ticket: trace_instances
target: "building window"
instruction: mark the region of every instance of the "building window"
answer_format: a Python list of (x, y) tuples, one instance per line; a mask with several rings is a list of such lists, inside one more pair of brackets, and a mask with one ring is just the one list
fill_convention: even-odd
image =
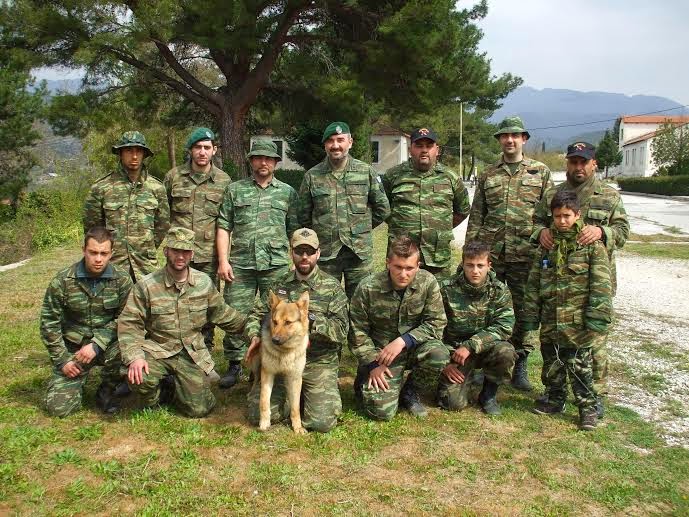
[(273, 143), (276, 145), (277, 149), (277, 153), (281, 158), (281, 160), (284, 160), (283, 150), (283, 146), (284, 142), (281, 140), (273, 140)]
[(632, 165), (633, 167), (636, 163), (636, 149), (632, 149)]
[(371, 141), (372, 159), (372, 163), (379, 163), (380, 161), (380, 142), (378, 141)]
[(625, 166), (629, 165), (629, 150), (626, 150), (625, 153)]

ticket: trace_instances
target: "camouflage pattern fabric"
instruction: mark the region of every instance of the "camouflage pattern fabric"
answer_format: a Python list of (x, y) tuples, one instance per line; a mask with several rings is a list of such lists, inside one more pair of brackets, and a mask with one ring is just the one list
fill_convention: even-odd
[(469, 215), (470, 207), (468, 193), (459, 174), (439, 162), (427, 172), (414, 170), (413, 161), (409, 160), (390, 169), (381, 177), (385, 191), (390, 203), (391, 213), (388, 219), (388, 233), (389, 241), (403, 234), (407, 235), (420, 247), (422, 264), (436, 268), (447, 268), (451, 261), (450, 243), (454, 239), (453, 230), (453, 214), (458, 214), (465, 218)]
[(112, 263), (120, 265), (129, 272), (133, 280), (137, 281), (157, 268), (157, 249), (162, 242), (169, 228), (170, 213), (165, 188), (159, 180), (147, 174), (146, 169), (142, 168), (140, 179), (132, 183), (121, 165), (119, 170), (97, 181), (91, 188), (84, 205), (83, 224), (84, 232), (95, 226), (103, 226), (114, 232), (114, 241)]
[(336, 259), (342, 247), (347, 247), (363, 261), (372, 259), (372, 230), (388, 218), (390, 211), (389, 204), (377, 172), (369, 165), (350, 156), (344, 169), (340, 171), (333, 170), (327, 157), (320, 163), (305, 173), (299, 192), (299, 226), (311, 228), (318, 234), (321, 247), (321, 263)]
[(497, 264), (493, 263), (493, 269), (496, 274), (496, 278), (507, 285), (510, 290), (515, 314), (515, 322), (510, 340), (513, 344), (518, 353), (531, 353), (538, 345), (538, 331), (530, 331), (526, 330), (524, 322), (524, 295), (529, 272), (531, 265), (526, 263), (519, 263)]
[(541, 348), (544, 359), (544, 374), (549, 395), (549, 403), (556, 405), (564, 404), (567, 397), (567, 384), (568, 378), (573, 392), (575, 404), (580, 408), (589, 408), (594, 406), (596, 401), (596, 395), (593, 384), (591, 348), (586, 346), (577, 348), (563, 348), (543, 336)]
[[(608, 360), (606, 341), (607, 341), (607, 334), (601, 334), (593, 332), (589, 332), (587, 338), (591, 344), (591, 355), (592, 359), (591, 370), (593, 387), (593, 391), (599, 396), (604, 396), (608, 394), (607, 388)], [(551, 365), (556, 359), (554, 348), (551, 342), (550, 346), (545, 348), (541, 344), (541, 352), (543, 359), (543, 365), (541, 375), (541, 381), (544, 386), (549, 387), (549, 376), (551, 371)], [(598, 352), (598, 359), (595, 357)]]
[(344, 276), (345, 292), (349, 300), (352, 297), (356, 288), (361, 280), (371, 274), (372, 270), (372, 259), (361, 260), (350, 248), (342, 247), (340, 251), (335, 259), (326, 261), (319, 260), (319, 265), (322, 270), (336, 279), (342, 279)]
[[(170, 208), (170, 221), (172, 227), (181, 227), (193, 230), (195, 234), (194, 264), (200, 264), (213, 263), (217, 271), (217, 256), (215, 244), (216, 225), (223, 196), (226, 187), (231, 181), (230, 177), (222, 170), (212, 165), (209, 173), (192, 172), (190, 161), (169, 171), (165, 176), (164, 183)], [(216, 271), (210, 273), (205, 271), (213, 278)]]
[(298, 199), (295, 190), (290, 186), (274, 178), (266, 188), (261, 188), (252, 177), (228, 184), (225, 191), (218, 220), (218, 227), (232, 233), (232, 243), (230, 261), (233, 267), (263, 271), (289, 265), (289, 238), (294, 231), (300, 227), (297, 220), (297, 209)]

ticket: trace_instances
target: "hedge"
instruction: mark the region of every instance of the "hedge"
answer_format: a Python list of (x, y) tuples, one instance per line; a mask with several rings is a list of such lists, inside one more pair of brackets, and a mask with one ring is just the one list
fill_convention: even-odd
[(622, 177), (618, 176), (616, 179), (620, 187), (623, 191), (665, 195), (672, 196), (685, 196), (689, 195), (689, 175), (683, 175), (681, 176), (669, 176), (643, 177)]
[(292, 186), (296, 190), (298, 191), (302, 182), (305, 171), (301, 170), (293, 169), (277, 169), (274, 174), (276, 178)]

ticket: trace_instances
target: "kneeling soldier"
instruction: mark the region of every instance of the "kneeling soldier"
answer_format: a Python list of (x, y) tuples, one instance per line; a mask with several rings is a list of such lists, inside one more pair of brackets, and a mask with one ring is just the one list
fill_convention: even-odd
[(515, 321), (510, 292), (506, 285), (498, 280), (495, 273), (491, 270), (490, 249), (487, 245), (474, 241), (466, 244), (463, 250), (462, 267), (455, 276), (441, 284), (441, 291), (448, 321), (445, 331), (444, 341), (450, 350), (452, 362), (444, 368), (439, 380), (438, 393), (438, 403), (443, 409), (460, 410), (468, 405), (470, 392), (469, 379), (474, 369), (484, 369), (484, 382), (479, 401), (483, 411), (490, 415), (497, 415), (501, 413), (496, 398), (498, 385), (510, 382), (516, 356), (514, 348), (508, 341)]

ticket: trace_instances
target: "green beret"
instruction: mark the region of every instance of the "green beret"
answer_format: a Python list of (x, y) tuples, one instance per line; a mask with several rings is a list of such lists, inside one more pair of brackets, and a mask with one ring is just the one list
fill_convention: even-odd
[(502, 134), (521, 133), (526, 134), (527, 140), (530, 138), (530, 134), (524, 127), (523, 122), (521, 118), (517, 116), (507, 117), (499, 124), (498, 129), (493, 135), (495, 138), (499, 138), (499, 135)]
[(280, 161), (281, 157), (278, 153), (277, 145), (271, 140), (263, 139), (256, 139), (252, 144), (250, 152), (247, 155), (247, 159), (256, 156), (262, 156), (274, 158)]
[(144, 135), (138, 131), (126, 131), (111, 149), (113, 154), (119, 154), (120, 149), (128, 147), (140, 147), (144, 149), (146, 157), (154, 155), (152, 151), (147, 145)]
[(322, 139), (322, 144), (331, 136), (337, 134), (351, 134), (350, 128), (347, 123), (343, 122), (333, 122), (328, 125), (324, 131)]
[(166, 241), (166, 247), (181, 250), (194, 250), (194, 241), (195, 235), (193, 231), (189, 229), (181, 227), (173, 227), (168, 231)]
[(189, 149), (195, 144), (200, 141), (208, 140), (213, 141), (216, 139), (215, 135), (210, 129), (203, 127), (199, 127), (190, 134), (186, 143), (186, 148)]

